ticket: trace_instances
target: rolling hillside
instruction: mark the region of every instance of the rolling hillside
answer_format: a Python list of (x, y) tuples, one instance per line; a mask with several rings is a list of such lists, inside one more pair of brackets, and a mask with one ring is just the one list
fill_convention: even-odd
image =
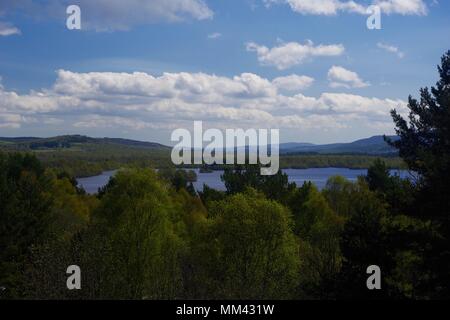
[[(397, 151), (385, 142), (383, 136), (375, 136), (368, 138), (359, 140), (349, 143), (340, 143), (320, 145), (301, 143), (292, 143), (280, 144), (280, 154), (299, 154), (304, 153), (327, 154), (355, 154), (378, 155), (393, 155), (397, 153)], [(396, 136), (391, 136), (390, 139), (396, 139)]]
[[(103, 171), (129, 166), (163, 168), (173, 166), (170, 156), (171, 148), (158, 143), (116, 138), (95, 138), (79, 135), (66, 135), (56, 137), (44, 138), (30, 137), (0, 138), (0, 151), (9, 152), (33, 152), (45, 164), (59, 172), (66, 172), (74, 176), (81, 177), (99, 174)], [(398, 168), (404, 165), (392, 148), (386, 144), (381, 136), (367, 138), (350, 143), (343, 143), (323, 145), (317, 145), (306, 143), (288, 143), (280, 145), (281, 163), (281, 168), (341, 167), (358, 169), (369, 167), (376, 158), (382, 157), (390, 168)]]
[(80, 177), (98, 174), (105, 170), (115, 169), (126, 166), (151, 167), (162, 167), (171, 165), (170, 158), (170, 148), (157, 143), (147, 142), (116, 138), (95, 138), (78, 135), (68, 135), (48, 138), (25, 137), (15, 138), (0, 138), (0, 150), (7, 152), (32, 152), (45, 164), (50, 167), (55, 168), (58, 172), (64, 171), (74, 176)]
[(120, 148), (121, 147), (132, 147), (146, 149), (169, 149), (169, 147), (156, 143), (150, 142), (146, 142), (117, 138), (95, 138), (79, 135), (64, 135), (66, 136), (61, 136), (46, 138), (28, 137), (6, 138), (0, 137), (0, 146), (7, 147), (7, 148), (25, 150), (23, 149), (38, 150), (65, 149), (77, 148), (82, 149), (87, 146), (107, 146)]

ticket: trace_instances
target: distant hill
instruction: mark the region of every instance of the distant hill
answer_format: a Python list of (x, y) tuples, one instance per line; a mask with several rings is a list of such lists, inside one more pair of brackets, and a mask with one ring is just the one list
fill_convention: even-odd
[(12, 149), (27, 150), (43, 150), (81, 148), (88, 145), (92, 146), (99, 145), (108, 145), (112, 147), (116, 146), (117, 147), (123, 146), (124, 147), (131, 147), (143, 149), (170, 149), (168, 147), (158, 143), (137, 141), (128, 139), (114, 138), (95, 138), (79, 135), (66, 135), (48, 138), (28, 137), (6, 138), (0, 137), (0, 146)]
[[(66, 135), (47, 138), (32, 137), (0, 138), (0, 151), (13, 152), (32, 152), (47, 166), (54, 169), (58, 172), (64, 172), (76, 177), (83, 177), (97, 175), (103, 171), (132, 166), (136, 167), (168, 168), (173, 166), (171, 159), (171, 147), (157, 143), (115, 138), (95, 138), (79, 135)], [(375, 159), (379, 157), (383, 158), (390, 168), (399, 168), (404, 165), (398, 157), (396, 151), (385, 143), (382, 136), (377, 136), (366, 139), (358, 140), (351, 143), (342, 143), (322, 145), (317, 145), (306, 143), (286, 143), (280, 145), (280, 167), (285, 168), (311, 168), (328, 167), (351, 168), (358, 169), (370, 167)], [(242, 151), (242, 148), (236, 148), (237, 151)]]
[[(355, 154), (378, 155), (384, 155), (397, 154), (397, 150), (388, 145), (384, 140), (383, 136), (373, 136), (373, 137), (362, 139), (349, 143), (340, 143), (320, 145), (301, 143), (288, 143), (280, 144), (280, 154), (303, 154), (307, 153), (318, 154)], [(391, 139), (399, 139), (395, 136), (390, 136)]]
[[(92, 149), (108, 147), (108, 149), (122, 148), (129, 148), (141, 150), (169, 150), (170, 147), (157, 143), (117, 138), (96, 138), (80, 135), (66, 135), (48, 138), (30, 137), (0, 138), (0, 148), (41, 151), (39, 150), (48, 150), (71, 149), (75, 150)], [(280, 144), (280, 154), (353, 154), (376, 155), (392, 155), (397, 154), (396, 150), (390, 146), (384, 141), (383, 136), (374, 136), (369, 138), (357, 140), (350, 143), (339, 143), (319, 145), (308, 143), (284, 143)], [(398, 139), (394, 135), (390, 139)], [(243, 147), (236, 150), (242, 151)]]
[(79, 135), (66, 135), (54, 137), (45, 138), (33, 137), (7, 138), (0, 138), (0, 151), (13, 152), (32, 152), (47, 166), (56, 170), (56, 172), (63, 172), (78, 177), (83, 177), (96, 175), (106, 170), (111, 170), (127, 166), (152, 167), (161, 167), (171, 166), (170, 155), (171, 148), (158, 143), (138, 141), (128, 139), (112, 138), (95, 138)]

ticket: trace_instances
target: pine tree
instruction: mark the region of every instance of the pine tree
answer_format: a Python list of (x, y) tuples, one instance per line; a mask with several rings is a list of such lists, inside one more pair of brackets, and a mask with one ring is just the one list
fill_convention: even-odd
[(413, 214), (429, 223), (430, 231), (427, 238), (421, 240), (424, 253), (425, 264), (422, 268), (422, 272), (428, 280), (422, 284), (423, 291), (429, 291), (429, 297), (439, 298), (450, 297), (450, 143), (450, 49), (442, 58), (441, 64), (438, 68), (440, 78), (435, 87), (420, 89), (420, 100), (409, 97), (408, 107), (410, 111), (407, 122), (396, 110), (392, 110), (392, 116), (396, 126), (396, 130), (399, 140), (393, 141), (387, 139), (390, 144), (398, 149), (400, 154), (411, 170), (415, 171), (419, 176)]

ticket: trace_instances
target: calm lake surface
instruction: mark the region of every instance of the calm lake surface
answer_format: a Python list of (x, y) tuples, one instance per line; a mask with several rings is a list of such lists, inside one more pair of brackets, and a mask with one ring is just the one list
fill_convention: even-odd
[(106, 185), (111, 177), (117, 172), (117, 170), (113, 170), (111, 171), (106, 171), (99, 175), (83, 178), (77, 178), (78, 185), (84, 189), (88, 194), (92, 194), (97, 193), (98, 189)]
[[(309, 169), (283, 169), (283, 172), (287, 174), (290, 182), (295, 182), (299, 187), (306, 181), (310, 181), (316, 185), (319, 189), (323, 189), (329, 177), (339, 175), (344, 177), (351, 181), (356, 181), (357, 177), (363, 175), (367, 175), (367, 170), (357, 170), (341, 168), (313, 168)], [(214, 171), (210, 173), (200, 173), (198, 168), (194, 170), (197, 174), (197, 180), (194, 184), (195, 190), (203, 190), (203, 184), (205, 184), (212, 188), (219, 190), (225, 190), (225, 187), (220, 178), (224, 171)], [(107, 184), (111, 176), (112, 176), (118, 171), (114, 170), (115, 171), (104, 171), (101, 175), (90, 177), (77, 179), (79, 185), (85, 189), (87, 193), (92, 194), (96, 193), (100, 187), (102, 187)], [(396, 174), (403, 178), (411, 177), (409, 171), (399, 170), (392, 170), (390, 174)]]

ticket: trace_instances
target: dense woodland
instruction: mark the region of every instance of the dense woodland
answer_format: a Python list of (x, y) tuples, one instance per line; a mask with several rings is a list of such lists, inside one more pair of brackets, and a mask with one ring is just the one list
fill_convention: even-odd
[[(0, 297), (7, 299), (356, 299), (450, 299), (450, 50), (443, 58), (439, 69), (440, 79), (435, 87), (422, 89), (419, 100), (409, 98), (410, 117), (405, 120), (393, 110), (392, 115), (400, 139), (389, 142), (396, 148), (409, 169), (417, 173), (417, 179), (412, 181), (389, 175), (388, 167), (381, 159), (372, 165), (367, 175), (353, 184), (341, 177), (331, 177), (323, 191), (308, 183), (298, 186), (289, 183), (286, 175), (281, 172), (274, 176), (261, 176), (257, 167), (247, 166), (225, 170), (222, 177), (228, 191), (221, 192), (205, 187), (199, 195), (193, 189), (188, 175), (176, 170), (123, 169), (95, 196), (86, 195), (77, 185), (71, 174), (55, 170), (45, 165), (32, 154), (12, 153), (0, 154)], [(82, 289), (70, 291), (66, 288), (66, 267), (73, 264), (80, 265), (82, 272)], [(382, 290), (366, 290), (366, 267), (374, 264), (380, 266), (382, 274)]]

